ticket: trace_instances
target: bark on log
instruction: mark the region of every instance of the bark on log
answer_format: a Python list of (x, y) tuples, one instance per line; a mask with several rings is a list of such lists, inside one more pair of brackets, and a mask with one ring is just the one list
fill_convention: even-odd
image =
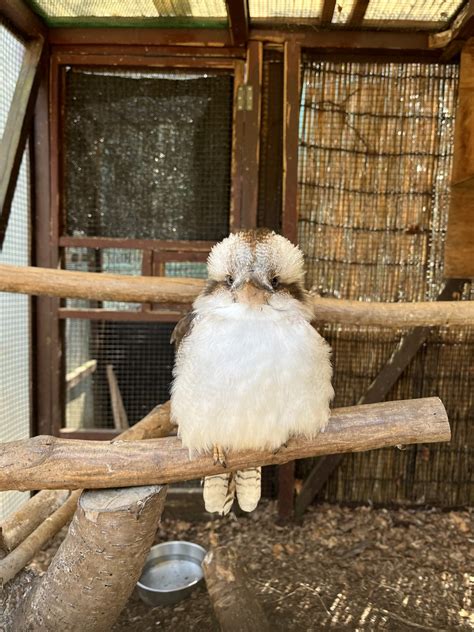
[[(7, 265), (3, 263), (0, 267), (0, 291), (37, 295), (98, 300), (107, 300), (127, 302), (166, 303), (190, 305), (204, 286), (204, 281), (198, 279), (169, 277), (142, 277), (102, 273), (92, 273)], [(326, 322), (391, 327), (438, 326), (459, 326), (468, 325), (474, 322), (474, 301), (397, 303), (366, 302), (324, 298), (312, 296), (316, 319)]]
[(105, 632), (111, 629), (132, 592), (152, 543), (165, 501), (166, 489), (158, 486), (147, 486), (123, 490), (115, 489), (87, 492), (82, 495), (68, 533), (46, 573), (31, 590), (15, 620), (14, 629), (25, 631), (70, 632)]
[[(56, 533), (72, 519), (82, 490), (75, 491), (65, 503), (56, 510), (56, 506), (68, 491), (62, 489), (41, 492), (31, 499), (16, 512), (8, 517), (3, 527), (7, 536), (8, 548), (11, 552), (0, 563), (0, 582), (5, 583), (15, 576)], [(145, 417), (118, 437), (121, 441), (140, 440), (167, 436), (175, 427), (170, 420), (170, 405), (168, 401), (164, 404), (157, 406)], [(24, 516), (31, 516), (27, 521)], [(44, 516), (49, 516), (44, 522)]]
[(243, 569), (239, 564), (235, 551), (226, 547), (218, 547), (208, 552), (202, 564), (206, 584), (216, 617), (219, 622), (222, 632), (270, 632), (270, 626), (262, 608), (249, 587), (250, 583)]
[(0, 549), (9, 552), (16, 548), (28, 536), (47, 518), (62, 505), (67, 499), (70, 493), (66, 490), (43, 490), (30, 499), (16, 512), (6, 519), (0, 527)]
[(438, 397), (355, 406), (334, 410), (325, 432), (312, 439), (294, 438), (277, 452), (267, 451), (244, 451), (227, 454), (227, 469), (213, 463), (212, 455), (206, 454), (190, 459), (188, 450), (182, 447), (179, 437), (169, 437), (158, 440), (108, 443), (99, 441), (70, 440), (44, 436), (0, 445), (0, 490), (26, 490), (30, 489), (126, 487), (147, 484), (161, 484), (189, 480), (229, 471), (264, 465), (283, 463), (297, 459), (322, 455), (369, 450), (401, 444), (424, 443), (450, 440), (450, 428), (445, 409)]

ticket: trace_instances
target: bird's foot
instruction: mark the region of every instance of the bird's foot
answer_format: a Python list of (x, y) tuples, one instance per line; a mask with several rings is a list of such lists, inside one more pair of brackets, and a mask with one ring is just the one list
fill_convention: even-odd
[(219, 465), (217, 464), (223, 465), (221, 466), (225, 468), (227, 466), (226, 461), (226, 456), (225, 452), (221, 446), (217, 444), (213, 446), (213, 453), (214, 465)]

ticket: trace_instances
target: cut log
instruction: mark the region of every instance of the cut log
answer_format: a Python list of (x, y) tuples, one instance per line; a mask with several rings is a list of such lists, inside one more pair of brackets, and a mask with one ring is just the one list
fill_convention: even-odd
[(5, 584), (18, 574), (24, 567), (45, 544), (69, 522), (76, 508), (78, 500), (82, 490), (77, 490), (70, 495), (66, 502), (53, 513), (43, 522), (27, 537), (0, 562), (0, 587)]
[(110, 442), (70, 440), (44, 436), (0, 445), (0, 490), (29, 490), (33, 489), (126, 487), (147, 484), (161, 484), (189, 480), (220, 473), (264, 465), (284, 463), (295, 459), (328, 454), (369, 450), (401, 444), (424, 443), (450, 440), (450, 429), (445, 409), (441, 401), (437, 397), (402, 401), (396, 401), (334, 409), (326, 431), (311, 439), (299, 437), (292, 439), (278, 451), (244, 451), (227, 454), (227, 469), (214, 464), (211, 454), (200, 455), (192, 459), (177, 437), (135, 442), (116, 441)]
[(51, 632), (84, 632), (106, 632), (110, 629), (122, 610), (135, 586), (152, 543), (165, 501), (166, 489), (158, 486), (147, 486), (124, 490), (111, 489), (84, 493), (79, 501), (77, 510), (66, 537), (46, 573), (32, 589), (18, 613), (14, 622), (14, 629), (25, 631), (47, 630)]
[(219, 622), (222, 632), (270, 632), (270, 626), (261, 606), (255, 597), (254, 593), (250, 587), (250, 583), (242, 567), (238, 562), (238, 558), (235, 551), (226, 547), (218, 547), (208, 552), (203, 562), (202, 566), (204, 573), (206, 584), (215, 614)]
[[(4, 547), (12, 551), (0, 564), (0, 578), (5, 582), (19, 572), (50, 539), (65, 525), (71, 520), (74, 514), (81, 490), (75, 491), (65, 504), (56, 509), (61, 500), (68, 493), (65, 489), (55, 491), (41, 492), (31, 499), (17, 511), (7, 518), (2, 528), (7, 536), (6, 541), (10, 543)], [(157, 406), (142, 420), (120, 435), (120, 441), (149, 439), (168, 435), (175, 427), (170, 421), (170, 410), (169, 401), (164, 404)], [(38, 520), (42, 516), (49, 516), (45, 522)]]
[[(204, 286), (204, 281), (199, 279), (168, 277), (142, 277), (103, 273), (92, 273), (17, 266), (2, 264), (0, 268), (0, 291), (67, 298), (78, 298), (96, 300), (190, 305)], [(324, 322), (392, 327), (437, 326), (463, 326), (474, 322), (474, 301), (442, 302), (388, 303), (353, 301), (312, 296), (316, 319)]]
[(58, 490), (56, 491), (44, 490), (35, 495), (16, 512), (9, 517), (0, 527), (0, 548), (7, 552), (12, 551), (46, 519), (66, 501), (69, 495), (68, 490)]

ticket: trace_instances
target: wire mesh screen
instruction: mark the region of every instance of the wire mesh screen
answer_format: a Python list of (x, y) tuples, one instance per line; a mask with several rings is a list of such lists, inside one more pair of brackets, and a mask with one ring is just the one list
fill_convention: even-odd
[(300, 0), (296, 2), (293, 0), (249, 0), (249, 12), (251, 18), (316, 18), (320, 17), (323, 4), (323, 0)]
[[(168, 400), (174, 359), (174, 349), (169, 340), (175, 323), (162, 323), (94, 321), (68, 319), (66, 326), (66, 374), (76, 379), (70, 381), (71, 387), (66, 383), (66, 427), (99, 428), (115, 427), (111, 403), (111, 387), (107, 373), (107, 366), (112, 367), (130, 424), (134, 424), (145, 416), (154, 406)], [(78, 375), (83, 375), (82, 379), (77, 379)]]
[(259, 179), (257, 223), (259, 227), (266, 227), (279, 231), (281, 227), (282, 194), (283, 150), (283, 55), (279, 52), (265, 50), (263, 60), (262, 103), (261, 116)]
[(365, 16), (366, 20), (381, 21), (382, 25), (388, 20), (429, 21), (447, 25), (462, 6), (466, 4), (466, 0), (415, 0), (398, 0), (396, 3), (391, 0), (370, 0)]
[[(29, 437), (30, 432), (30, 301), (28, 297), (18, 294), (0, 293), (0, 443)], [(29, 265), (30, 238), (29, 223), (30, 204), (29, 185), (29, 169), (28, 150), (26, 150), (22, 162), (17, 182), (7, 229), (0, 253), (0, 264)], [(4, 132), (10, 106), (24, 55), (24, 45), (0, 23), (0, 75), (1, 79), (0, 100), (0, 139)], [(0, 496), (0, 522), (26, 500), (29, 494), (16, 492), (2, 492)]]
[(231, 74), (197, 73), (193, 74), (93, 72), (69, 69), (66, 76), (65, 119), (65, 222), (68, 234), (77, 235), (156, 239), (219, 240), (228, 233), (229, 220), (231, 144), (232, 129), (233, 79)]
[(182, 0), (178, 2), (171, 0), (46, 0), (30, 0), (33, 6), (49, 17), (140, 17), (148, 18), (165, 17), (182, 17), (186, 16), (203, 17), (226, 17), (226, 9), (224, 0)]
[[(308, 285), (323, 295), (347, 299), (382, 301), (404, 301), (435, 300), (443, 284), (443, 251), (448, 209), (455, 104), (458, 67), (410, 64), (319, 63), (306, 56), (303, 65), (303, 85), (300, 124), (299, 177), (299, 240), (306, 256)], [(473, 438), (468, 438), (473, 419), (472, 359), (474, 355), (472, 328), (434, 332), (387, 398), (402, 399), (440, 394), (453, 424), (454, 439), (450, 445), (418, 446), (402, 451), (387, 450), (348, 456), (327, 485), (323, 497), (334, 501), (417, 502), (458, 505), (472, 503), (472, 478), (468, 458)], [(336, 406), (356, 404), (390, 356), (403, 331), (342, 326), (321, 329), (333, 348), (335, 371)], [(467, 283), (463, 299), (472, 297), (472, 289)], [(301, 475), (310, 468), (308, 463), (301, 466)]]
[[(95, 248), (69, 247), (64, 249), (64, 266), (66, 270), (76, 271), (120, 274), (131, 275), (141, 275), (143, 255), (142, 250), (119, 248), (107, 248), (103, 249)], [(136, 311), (142, 306), (138, 303), (128, 303), (112, 301), (93, 301), (78, 299), (67, 299), (66, 306), (72, 308), (101, 308), (109, 310)]]

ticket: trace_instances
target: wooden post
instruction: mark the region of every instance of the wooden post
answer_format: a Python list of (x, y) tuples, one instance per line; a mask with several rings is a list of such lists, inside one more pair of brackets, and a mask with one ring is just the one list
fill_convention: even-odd
[(128, 417), (124, 405), (121, 393), (114, 370), (113, 365), (106, 365), (106, 371), (108, 382), (114, 423), (114, 427), (118, 430), (126, 430), (129, 426)]
[(425, 443), (450, 440), (450, 429), (445, 410), (440, 400), (434, 397), (428, 398), (370, 404), (333, 410), (329, 423), (324, 432), (311, 439), (300, 437), (293, 438), (276, 452), (272, 450), (227, 452), (227, 468), (215, 464), (211, 453), (190, 458), (188, 449), (183, 447), (179, 438), (173, 437), (146, 441), (116, 442), (69, 440), (46, 436), (0, 444), (0, 490), (27, 490), (31, 489), (124, 487), (148, 484), (161, 484), (189, 480), (226, 472), (273, 464), (281, 464), (300, 458), (346, 452), (361, 451), (402, 444)]
[(234, 550), (223, 547), (218, 547), (208, 552), (202, 564), (207, 588), (217, 618), (222, 632), (269, 632), (271, 628), (261, 607), (254, 594), (249, 587), (249, 582)]
[(121, 612), (134, 588), (153, 540), (163, 508), (167, 489), (156, 485), (127, 489), (86, 492), (81, 496), (77, 510), (67, 535), (46, 573), (32, 589), (16, 616), (13, 628), (17, 630), (32, 631), (41, 629), (50, 632), (84, 632), (105, 632), (109, 630)]
[(445, 254), (445, 274), (449, 277), (474, 277), (474, 38), (471, 38), (462, 50), (461, 57), (458, 104), (456, 115), (450, 207), (448, 221)]

